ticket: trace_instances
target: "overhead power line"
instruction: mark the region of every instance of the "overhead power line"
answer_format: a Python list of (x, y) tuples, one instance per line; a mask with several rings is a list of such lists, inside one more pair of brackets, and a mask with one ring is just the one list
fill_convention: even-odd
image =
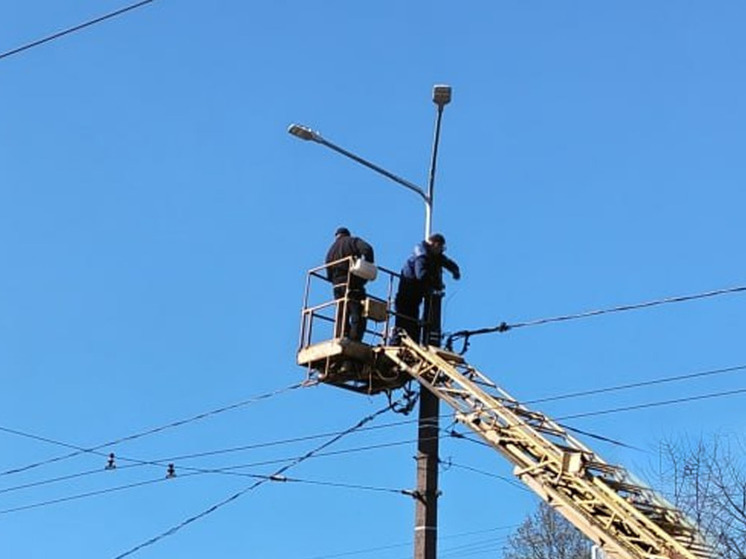
[(456, 340), (463, 339), (463, 348), (461, 353), (465, 352), (468, 348), (470, 337), (480, 335), (494, 333), (502, 333), (519, 328), (543, 325), (545, 324), (583, 319), (601, 315), (635, 310), (668, 304), (686, 302), (701, 299), (742, 292), (746, 291), (746, 286), (737, 286), (690, 295), (669, 297), (641, 303), (624, 305), (603, 309), (583, 312), (514, 323), (510, 324), (502, 322), (496, 326), (472, 330), (463, 330), (455, 332), (448, 337), (447, 347), (451, 347)]
[[(163, 468), (168, 464), (190, 459), (206, 457), (308, 441), (338, 435), (341, 431), (334, 431), (226, 448), (149, 460), (139, 460), (120, 455), (116, 455), (118, 460), (132, 463), (118, 466), (120, 470), (147, 465)], [(746, 365), (736, 366), (703, 371), (596, 389), (534, 399), (520, 402), (524, 405), (592, 395), (664, 383), (705, 377), (739, 371), (746, 369)], [(106, 472), (102, 467), (76, 473), (0, 489), (1, 494), (59, 482)], [(206, 470), (188, 467), (183, 464), (177, 464), (177, 468), (181, 471), (243, 475), (235, 474), (235, 470), (240, 469), (287, 462), (296, 458), (292, 456), (285, 458)], [(390, 442), (338, 451), (317, 454), (315, 458), (329, 457), (374, 450), (409, 444), (414, 441), (408, 440)], [(628, 407), (582, 413), (581, 416), (609, 414), (643, 408), (659, 406), (674, 403), (666, 401), (642, 404)], [(563, 424), (565, 429), (615, 445), (640, 450), (632, 445)], [(14, 434), (70, 448), (79, 448), (68, 443), (1, 427), (0, 431), (8, 431)], [(397, 427), (415, 422), (418, 420), (405, 420), (360, 428), (357, 433)], [(689, 401), (730, 395), (741, 392), (735, 391), (683, 398), (681, 404)], [(454, 435), (454, 431), (442, 430), (442, 437), (448, 436), (466, 439), (479, 444), (486, 444), (462, 434)], [(240, 402), (208, 413), (215, 413), (241, 404)], [(442, 414), (441, 419), (447, 419), (451, 414)], [(252, 400), (263, 398), (267, 395), (259, 395)], [(96, 452), (100, 457), (107, 454)]]
[(690, 402), (700, 400), (709, 399), (746, 393), (746, 388), (713, 393), (674, 399), (621, 407), (569, 415), (564, 416), (554, 419), (558, 421), (610, 414), (643, 409)]
[(512, 478), (489, 472), (469, 466), (461, 464), (449, 460), (444, 463), (449, 468), (451, 467), (465, 470), (485, 476), (501, 480), (521, 490), (530, 491), (526, 486)]
[[(165, 476), (116, 486), (103, 489), (95, 490), (4, 509), (0, 509), (0, 515), (24, 511), (87, 498), (94, 497), (153, 484), (171, 479), (175, 477), (182, 478), (208, 474), (227, 474), (240, 477), (283, 483), (302, 484), (372, 492), (389, 493), (410, 496), (414, 493), (411, 490), (340, 482), (287, 477), (275, 474), (266, 475), (232, 472), (221, 470), (204, 470), (193, 468), (174, 468), (174, 472), (178, 471), (179, 475)], [(180, 473), (185, 469), (187, 473)]]
[[(159, 459), (158, 462), (163, 462), (168, 461), (173, 462), (197, 458), (254, 450), (325, 438), (339, 434), (340, 432), (336, 431), (283, 439), (213, 450), (175, 456)], [(359, 433), (396, 427), (416, 423), (418, 419), (413, 419), (394, 422), (362, 428), (357, 431)]]
[(522, 402), (525, 405), (540, 403), (587, 396), (648, 386), (678, 381), (723, 374), (738, 371), (746, 370), (746, 364), (736, 366), (673, 376), (650, 380), (584, 391), (580, 391), (553, 396), (529, 400)]
[(160, 426), (126, 436), (91, 447), (85, 448), (44, 437), (5, 427), (0, 427), (0, 431), (56, 445), (76, 449), (72, 453), (54, 457), (38, 462), (0, 472), (0, 477), (15, 474), (78, 456), (82, 454), (89, 453), (101, 455), (100, 449), (126, 442), (178, 427), (258, 402), (307, 385), (307, 383), (303, 382), (256, 396), (228, 405)]
[(27, 505), (23, 505), (6, 509), (0, 510), (0, 515), (12, 513), (71, 501), (101, 495), (156, 483), (165, 481), (169, 478), (163, 477), (128, 484), (105, 489), (92, 491), (84, 493), (54, 499)]
[(0, 54), (0, 60), (52, 41), (94, 25), (136, 9), (151, 3), (156, 0), (143, 0), (96, 18), (55, 33), (45, 37), (1, 53)]
[[(337, 451), (322, 453), (322, 449), (330, 445), (326, 443), (311, 453), (296, 457), (291, 457), (210, 469), (179, 466), (178, 470), (188, 472), (180, 477), (204, 474), (225, 474), (258, 479), (260, 484), (269, 481), (292, 482), (363, 490), (395, 493), (409, 495), (408, 490), (368, 486), (357, 484), (288, 478), (280, 474), (292, 466), (308, 459), (335, 456), (408, 444), (415, 440), (409, 440), (372, 445)], [(668, 405), (685, 403), (700, 400), (746, 393), (745, 389), (740, 389), (654, 402), (569, 415), (557, 418), (558, 421), (637, 410)], [(78, 499), (95, 496), (154, 483), (165, 478), (161, 478), (56, 499), (2, 510), (0, 515)], [(276, 474), (265, 475), (235, 472), (240, 469), (279, 463), (286, 464)], [(4, 489), (0, 493), (89, 475), (96, 471), (87, 471), (42, 482), (32, 483), (17, 487)], [(482, 441), (463, 434), (442, 430), (438, 438), (452, 437), (488, 447), (492, 446)], [(601, 440), (630, 448), (635, 448), (627, 444), (561, 424), (566, 429)], [(444, 462), (445, 465), (472, 471), (500, 479), (509, 483), (513, 480), (453, 462)], [(164, 467), (166, 460), (146, 461), (130, 459), (119, 457), (134, 462), (131, 466), (124, 466), (121, 468), (149, 465)], [(333, 441), (353, 432), (348, 429), (337, 433)], [(354, 431), (367, 430), (360, 427)]]
[(280, 468), (270, 476), (260, 480), (215, 504), (202, 512), (189, 518), (158, 535), (136, 546), (121, 554), (117, 555), (115, 559), (122, 559), (156, 543), (165, 538), (174, 534), (186, 526), (203, 518), (269, 481), (271, 477), (280, 476), (293, 467), (312, 457), (319, 452), (335, 443), (339, 440), (361, 428), (366, 424), (392, 408), (393, 404), (389, 404), (383, 408), (364, 418), (348, 429), (335, 436), (286, 465)]
[[(298, 558), (301, 559), (335, 559), (341, 557), (346, 557), (354, 555), (364, 555), (391, 549), (411, 546), (413, 542), (409, 541), (408, 542), (396, 543), (380, 546), (343, 552), (337, 552), (329, 554), (316, 555), (308, 557)], [(514, 524), (473, 531), (461, 532), (443, 536), (439, 536), (439, 540), (445, 541), (493, 532), (505, 530), (514, 530), (518, 525)]]

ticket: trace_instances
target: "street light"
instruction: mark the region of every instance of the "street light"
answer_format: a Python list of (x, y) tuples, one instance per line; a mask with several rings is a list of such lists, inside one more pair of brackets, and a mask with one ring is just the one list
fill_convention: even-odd
[(431, 208), (432, 204), (432, 198), (422, 188), (411, 182), (398, 176), (375, 164), (337, 145), (326, 139), (319, 133), (304, 125), (293, 123), (288, 128), (288, 133), (300, 139), (315, 142), (325, 146), (385, 176), (391, 180), (412, 191), (419, 195), (425, 203), (427, 208)]
[(443, 109), (451, 101), (452, 91), (449, 85), (436, 85), (433, 89), (433, 101), (437, 106), (438, 111), (432, 152), (428, 186), (427, 191), (415, 184), (343, 148), (324, 138), (321, 134), (307, 126), (295, 123), (291, 124), (288, 128), (288, 133), (302, 140), (315, 142), (331, 149), (373, 170), (417, 194), (425, 202), (425, 238), (429, 237), (432, 232), (432, 218), (434, 195), (434, 184), (437, 155)]
[[(421, 387), (418, 425), (417, 468), (417, 493), (415, 526), (415, 559), (435, 559), (437, 544), (437, 521), (439, 430), (439, 401), (436, 395)], [(317, 142), (373, 170), (417, 194), (425, 202), (425, 239), (429, 238), (432, 232), (432, 221), (435, 174), (442, 116), (444, 108), (451, 100), (451, 87), (447, 85), (435, 85), (432, 100), (437, 106), (437, 114), (427, 191), (413, 183), (404, 179), (361, 157), (330, 142), (309, 127), (292, 123), (287, 131), (301, 140)], [(426, 326), (418, 343), (423, 342), (436, 346), (440, 345), (441, 329), (441, 311), (443, 290), (431, 294), (425, 302), (423, 313)]]
[(451, 95), (452, 91), (450, 85), (435, 85), (433, 91), (433, 100), (438, 106), (443, 106), (451, 102)]
[(289, 133), (301, 139), (306, 140), (310, 140), (317, 141), (318, 134), (308, 127), (296, 124), (291, 124), (288, 129)]

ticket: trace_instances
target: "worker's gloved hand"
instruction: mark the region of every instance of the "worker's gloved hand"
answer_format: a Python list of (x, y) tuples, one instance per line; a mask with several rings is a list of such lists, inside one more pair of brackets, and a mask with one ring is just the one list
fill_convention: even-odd
[(453, 279), (456, 280), (460, 280), (461, 276), (460, 270), (458, 269), (456, 269), (453, 273)]

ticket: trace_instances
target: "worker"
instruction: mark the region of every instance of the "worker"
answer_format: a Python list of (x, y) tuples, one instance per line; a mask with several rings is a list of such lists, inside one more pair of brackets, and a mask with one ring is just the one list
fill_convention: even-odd
[[(402, 269), (395, 301), (396, 318), (395, 323), (396, 331), (404, 330), (415, 342), (420, 343), (420, 313), (419, 308), (425, 297), (443, 289), (442, 278), (443, 267), (450, 272), (455, 280), (460, 280), (460, 270), (458, 265), (452, 260), (445, 256), (446, 242), (442, 234), (436, 233), (416, 245), (412, 254), (407, 260)], [(399, 342), (396, 334), (391, 342), (395, 345)]]
[(365, 286), (366, 280), (349, 272), (350, 260), (342, 260), (349, 257), (355, 257), (362, 258), (370, 263), (374, 263), (374, 252), (372, 246), (361, 238), (352, 236), (348, 228), (340, 226), (335, 232), (335, 240), (326, 254), (327, 277), (333, 286), (334, 297), (338, 301), (335, 324), (335, 337), (348, 337), (354, 341), (362, 341), (366, 328), (367, 322), (362, 313), (362, 302), (366, 295)]

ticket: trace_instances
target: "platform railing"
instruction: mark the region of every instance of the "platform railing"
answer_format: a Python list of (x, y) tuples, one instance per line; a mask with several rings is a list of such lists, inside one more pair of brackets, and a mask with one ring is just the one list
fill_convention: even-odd
[[(345, 296), (341, 298), (334, 298), (333, 291), (334, 286), (327, 276), (328, 268), (347, 262), (349, 268), (355, 257), (347, 257), (312, 268), (307, 272), (304, 292), (299, 340), (299, 351), (320, 342), (343, 337), (349, 314), (349, 307), (351, 299), (348, 295), (352, 277), (352, 273), (348, 271), (345, 285)], [(395, 283), (400, 274), (381, 266), (377, 266), (378, 278), (365, 284), (366, 298), (385, 305), (385, 321), (374, 321), (368, 318), (362, 342), (371, 345), (384, 344), (391, 334), (393, 330)], [(326, 324), (330, 329), (321, 327)]]

